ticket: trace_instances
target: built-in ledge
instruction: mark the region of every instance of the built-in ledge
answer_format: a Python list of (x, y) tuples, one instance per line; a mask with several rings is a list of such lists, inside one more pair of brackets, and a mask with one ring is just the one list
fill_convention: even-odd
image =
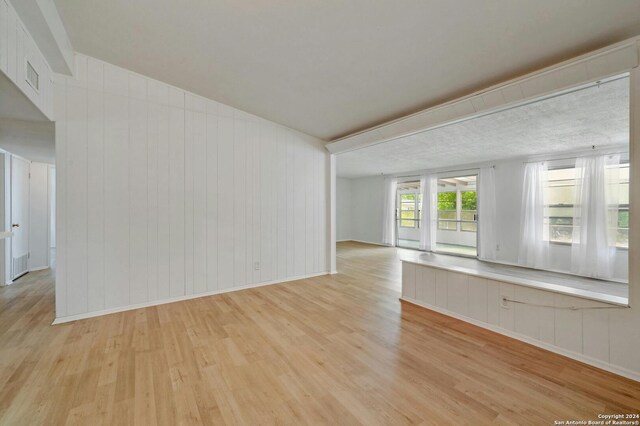
[(434, 268), (457, 272), (507, 283), (524, 286), (620, 306), (628, 306), (628, 285), (624, 283), (609, 281), (553, 272), (483, 261), (476, 259), (430, 253), (421, 253), (412, 257), (402, 256), (401, 261)]

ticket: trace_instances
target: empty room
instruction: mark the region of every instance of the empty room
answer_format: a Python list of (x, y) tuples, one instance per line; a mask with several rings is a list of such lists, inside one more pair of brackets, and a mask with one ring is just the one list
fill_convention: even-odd
[(436, 424), (640, 425), (640, 0), (503, 0), (347, 1), (0, 0), (0, 425), (316, 425)]

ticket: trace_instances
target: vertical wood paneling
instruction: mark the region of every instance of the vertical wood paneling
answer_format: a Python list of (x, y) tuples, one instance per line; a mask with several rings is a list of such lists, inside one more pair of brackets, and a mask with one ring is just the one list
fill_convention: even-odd
[(407, 262), (402, 262), (402, 296), (411, 299), (415, 299), (416, 295), (416, 269), (419, 268), (415, 264)]
[(555, 320), (556, 324), (555, 345), (565, 349), (580, 353), (582, 353), (582, 335), (583, 337), (582, 311), (566, 309), (567, 307), (576, 306), (576, 299), (565, 295), (556, 294), (554, 297), (556, 307), (561, 308), (556, 310)]
[(102, 64), (91, 59), (88, 64), (88, 130), (87, 137), (88, 151), (87, 163), (89, 172), (87, 184), (88, 188), (88, 245), (87, 249), (88, 263), (88, 275), (87, 279), (88, 293), (88, 311), (95, 311), (104, 309), (105, 298), (104, 267), (104, 219), (104, 116), (103, 71)]
[[(261, 262), (262, 257), (261, 254), (262, 239), (261, 226), (261, 173), (263, 160), (261, 156), (261, 147), (262, 143), (260, 129), (261, 123), (255, 123), (251, 128), (251, 136), (254, 155), (255, 160), (253, 164), (254, 194), (254, 209), (252, 210), (253, 234), (251, 238), (253, 246), (253, 262)], [(253, 269), (253, 283), (259, 283), (261, 280), (261, 269)]]
[(321, 166), (320, 194), (320, 204), (319, 209), (322, 219), (320, 223), (320, 235), (322, 236), (320, 244), (321, 248), (320, 253), (320, 270), (331, 271), (331, 258), (329, 255), (329, 251), (332, 247), (330, 243), (330, 239), (327, 236), (329, 229), (329, 219), (331, 215), (329, 201), (329, 194), (330, 160), (330, 156), (325, 154), (324, 146), (320, 160)]
[(56, 300), (57, 317), (123, 307), (130, 305), (326, 271), (327, 154), (316, 140), (212, 101), (204, 99), (91, 58), (76, 55), (78, 71), (73, 79), (57, 77), (55, 106), (58, 195), (58, 262)]
[(288, 132), (284, 129), (279, 129), (278, 132), (276, 161), (277, 161), (277, 210), (277, 232), (278, 230), (277, 241), (278, 250), (277, 257), (277, 277), (280, 279), (287, 276), (287, 201), (288, 197), (287, 184), (287, 163)]
[[(105, 239), (104, 243), (105, 263), (105, 308), (111, 308), (129, 305), (129, 271), (130, 251), (129, 234), (130, 230), (129, 215), (130, 211), (129, 202), (129, 159), (128, 98), (110, 93), (104, 93), (104, 171)], [(108, 71), (105, 67), (105, 78)]]
[(207, 194), (206, 201), (206, 222), (207, 258), (206, 268), (207, 286), (207, 291), (212, 291), (217, 289), (219, 284), (218, 257), (218, 201), (219, 197), (218, 186), (218, 172), (219, 168), (218, 163), (219, 138), (218, 117), (207, 113), (206, 120), (206, 190)]
[(181, 102), (175, 89), (170, 89), (170, 103), (173, 96), (173, 103), (169, 108), (170, 119), (169, 124), (169, 229), (170, 269), (169, 273), (170, 281), (170, 297), (177, 297), (185, 294), (185, 139), (184, 107), (173, 106)]
[(274, 256), (271, 243), (272, 227), (272, 222), (271, 217), (273, 210), (273, 200), (271, 195), (272, 163), (272, 158), (273, 151), (271, 145), (271, 136), (269, 127), (261, 123), (260, 130), (260, 155), (263, 160), (260, 169), (260, 195), (261, 211), (260, 224), (261, 236), (260, 256), (261, 268), (260, 281), (267, 281), (272, 280), (272, 260)]
[(233, 165), (234, 149), (233, 145), (234, 137), (234, 128), (233, 119), (226, 117), (220, 117), (218, 125), (218, 156), (217, 160), (218, 168), (218, 237), (217, 241), (218, 251), (218, 289), (224, 289), (232, 287), (234, 282), (234, 255), (235, 251), (234, 242), (234, 178)]
[(487, 280), (483, 278), (469, 276), (468, 281), (468, 314), (470, 317), (480, 321), (487, 322), (488, 307), (487, 306), (488, 297), (487, 288)]
[(287, 228), (286, 226), (287, 240), (286, 244), (287, 254), (287, 275), (292, 277), (295, 273), (295, 225), (294, 220), (296, 213), (294, 209), (295, 204), (295, 181), (294, 176), (296, 176), (295, 146), (292, 140), (292, 135), (286, 133), (287, 146), (286, 151), (286, 159), (287, 201), (286, 214)]
[(253, 250), (254, 246), (252, 240), (254, 238), (253, 225), (253, 213), (255, 209), (255, 200), (257, 196), (255, 186), (255, 175), (254, 177), (255, 166), (254, 161), (258, 160), (253, 149), (254, 140), (253, 127), (253, 123), (247, 121), (245, 124), (245, 159), (246, 163), (245, 168), (246, 172), (245, 189), (246, 194), (245, 201), (245, 236), (244, 245), (246, 253), (245, 266), (245, 270), (246, 284), (254, 284), (254, 262), (258, 260), (254, 256)]
[[(185, 294), (189, 295), (194, 293), (194, 225), (194, 194), (193, 190), (194, 184), (194, 173), (193, 166), (194, 162), (193, 149), (195, 134), (195, 122), (194, 111), (187, 109), (184, 111), (185, 117), (184, 161), (185, 166), (184, 169), (185, 180), (184, 195), (184, 221), (185, 259)], [(192, 99), (192, 96), (188, 96), (187, 99)]]
[(294, 275), (298, 276), (305, 274), (306, 238), (306, 208), (305, 201), (306, 197), (305, 190), (306, 175), (305, 170), (306, 169), (305, 158), (306, 153), (303, 144), (295, 144), (294, 156), (294, 168), (295, 172), (293, 197), (294, 197), (293, 213), (294, 233)]
[(208, 256), (207, 247), (207, 235), (208, 231), (207, 224), (207, 135), (206, 116), (204, 112), (194, 112), (194, 127), (192, 157), (193, 179), (193, 293), (201, 293), (207, 291), (207, 260)]
[(609, 362), (609, 345), (604, 343), (609, 343), (609, 311), (605, 309), (600, 310), (585, 310), (583, 313), (583, 351), (586, 356), (604, 361)]
[(67, 196), (67, 117), (66, 99), (67, 95), (66, 78), (58, 75), (55, 82), (54, 116), (56, 120), (55, 127), (56, 159), (56, 243), (56, 289), (55, 293), (56, 301), (56, 317), (62, 317), (67, 316), (67, 258), (66, 254), (67, 242), (66, 234), (67, 226), (66, 212)]
[(130, 196), (130, 260), (131, 270), (130, 293), (130, 303), (142, 303), (148, 301), (148, 223), (147, 218), (148, 208), (147, 159), (148, 148), (147, 143), (147, 91), (146, 80), (137, 76), (129, 75), (129, 153), (130, 157), (129, 168)]
[(435, 305), (436, 297), (436, 272), (433, 268), (425, 267), (419, 267), (416, 276), (416, 299), (430, 305)]
[(467, 275), (453, 272), (447, 272), (447, 307), (454, 312), (466, 316), (468, 315), (468, 290)]
[(162, 300), (170, 297), (170, 217), (169, 212), (170, 208), (169, 169), (170, 158), (169, 153), (169, 108), (167, 104), (168, 100), (168, 88), (162, 86), (158, 88), (160, 99), (165, 102), (158, 105), (158, 134), (157, 145), (158, 159), (157, 163), (158, 171), (158, 208), (157, 212), (158, 222), (158, 298)]
[(233, 177), (234, 183), (233, 187), (234, 191), (232, 195), (233, 203), (233, 224), (234, 256), (233, 260), (234, 270), (234, 286), (238, 287), (246, 285), (246, 272), (247, 262), (246, 239), (246, 199), (247, 195), (246, 186), (246, 128), (244, 120), (234, 120), (233, 156), (232, 160), (233, 164)]
[[(500, 327), (513, 331), (515, 326), (514, 321), (514, 310), (513, 303), (508, 302), (506, 308), (501, 307), (499, 311), (499, 323)], [(515, 294), (513, 285), (502, 283), (500, 283), (500, 300), (504, 297), (510, 300), (514, 300)]]
[(70, 84), (68, 88), (67, 101), (67, 155), (66, 159), (67, 187), (66, 199), (67, 205), (67, 220), (74, 225), (67, 228), (67, 239), (66, 243), (67, 251), (67, 289), (68, 311), (70, 315), (86, 312), (88, 308), (88, 296), (87, 279), (88, 275), (87, 250), (87, 225), (88, 213), (87, 182), (88, 178), (87, 159), (87, 89)]
[(304, 172), (304, 178), (305, 224), (305, 270), (304, 274), (309, 274), (313, 272), (313, 256), (314, 252), (313, 247), (315, 243), (314, 239), (313, 204), (313, 188), (314, 184), (313, 177), (313, 167), (309, 165), (313, 164), (315, 155), (314, 148), (305, 141), (304, 156), (304, 163), (306, 165)]
[(500, 322), (501, 299), (500, 290), (500, 285), (498, 282), (491, 280), (487, 280), (487, 323), (494, 325), (499, 326)]
[(148, 89), (149, 99), (147, 115), (148, 122), (147, 131), (147, 193), (147, 228), (148, 244), (147, 259), (148, 270), (147, 291), (149, 300), (158, 300), (158, 269), (159, 265), (158, 252), (158, 168), (158, 157), (159, 123), (160, 117), (159, 106), (156, 102), (152, 101), (156, 95), (157, 86), (149, 84)]
[(447, 285), (447, 272), (440, 269), (436, 269), (436, 299), (435, 303), (438, 307), (446, 309), (447, 307), (447, 292), (448, 294)]

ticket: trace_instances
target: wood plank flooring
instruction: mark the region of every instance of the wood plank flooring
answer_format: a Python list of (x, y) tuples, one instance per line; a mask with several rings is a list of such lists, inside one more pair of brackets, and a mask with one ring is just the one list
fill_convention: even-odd
[(340, 274), (298, 281), (159, 306), (53, 326), (54, 310), (53, 278), (50, 271), (32, 272), (11, 286), (0, 289), (0, 425), (223, 424), (553, 424), (553, 420), (596, 419), (599, 413), (636, 413), (640, 411), (640, 384), (442, 315), (400, 302), (400, 266), (396, 249), (353, 243), (340, 243), (338, 249)]

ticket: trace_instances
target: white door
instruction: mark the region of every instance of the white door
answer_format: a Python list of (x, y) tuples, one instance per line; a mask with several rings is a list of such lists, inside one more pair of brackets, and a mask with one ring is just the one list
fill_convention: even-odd
[(11, 217), (12, 231), (14, 234), (12, 238), (12, 254), (11, 277), (14, 279), (28, 272), (29, 244), (29, 171), (30, 167), (29, 163), (25, 160), (12, 156), (11, 159)]

